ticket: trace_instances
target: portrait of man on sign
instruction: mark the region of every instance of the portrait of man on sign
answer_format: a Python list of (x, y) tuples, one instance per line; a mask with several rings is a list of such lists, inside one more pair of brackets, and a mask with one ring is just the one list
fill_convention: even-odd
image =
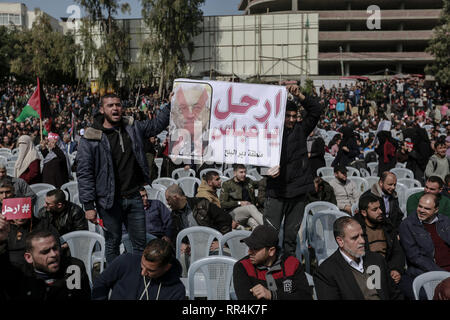
[(169, 148), (171, 157), (174, 162), (179, 159), (187, 161), (196, 159), (201, 161), (205, 149), (207, 144), (207, 139), (203, 139), (204, 134), (208, 139), (207, 132), (209, 128), (212, 92), (212, 89), (209, 84), (181, 82), (175, 82), (174, 87), (174, 95), (172, 101), (169, 130), (170, 141)]

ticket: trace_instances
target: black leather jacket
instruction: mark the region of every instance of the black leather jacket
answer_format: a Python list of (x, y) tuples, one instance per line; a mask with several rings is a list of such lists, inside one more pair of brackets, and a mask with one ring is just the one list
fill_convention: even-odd
[(56, 228), (60, 235), (64, 235), (65, 234), (73, 231), (84, 230), (88, 230), (88, 224), (86, 219), (84, 210), (79, 206), (75, 204), (70, 202), (66, 202), (65, 206), (65, 210), (58, 214), (49, 212), (44, 208), (39, 209), (38, 218), (40, 219), (45, 218), (49, 220), (52, 225)]

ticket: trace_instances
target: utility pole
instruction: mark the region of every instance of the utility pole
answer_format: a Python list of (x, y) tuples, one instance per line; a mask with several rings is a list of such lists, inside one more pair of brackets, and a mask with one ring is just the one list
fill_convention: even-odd
[(343, 57), (343, 51), (342, 46), (339, 47), (340, 53), (340, 59), (341, 71), (341, 75), (344, 76), (344, 72)]

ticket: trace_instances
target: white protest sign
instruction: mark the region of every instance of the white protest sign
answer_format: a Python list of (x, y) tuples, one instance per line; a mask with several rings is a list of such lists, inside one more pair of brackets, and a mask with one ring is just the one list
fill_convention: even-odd
[(213, 81), (201, 81), (186, 79), (176, 79), (174, 84), (169, 131), (169, 155), (175, 163), (227, 163), (232, 164), (236, 163), (267, 167), (279, 166), (287, 92), (286, 88), (282, 86), (250, 84)]

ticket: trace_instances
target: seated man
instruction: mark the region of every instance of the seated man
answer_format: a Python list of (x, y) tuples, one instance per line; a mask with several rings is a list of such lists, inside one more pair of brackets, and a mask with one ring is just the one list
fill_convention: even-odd
[[(180, 279), (182, 269), (180, 264), (177, 259), (173, 256), (173, 250), (171, 246), (168, 242), (161, 239), (153, 239), (146, 246), (142, 255), (139, 255), (127, 253), (119, 256), (95, 279), (92, 292), (92, 299), (97, 300), (117, 300), (184, 300), (186, 295), (186, 290)], [(109, 296), (110, 290), (112, 290), (110, 298)]]
[(59, 189), (54, 189), (47, 192), (45, 199), (44, 207), (39, 210), (37, 217), (40, 219), (44, 218), (49, 220), (51, 224), (55, 227), (60, 235), (63, 235), (70, 232), (82, 230), (88, 230), (88, 222), (85, 217), (85, 212), (81, 207), (74, 203), (70, 202), (65, 199), (65, 193)]
[(142, 198), (146, 220), (146, 232), (154, 236), (170, 242), (171, 236), (172, 220), (171, 215), (171, 211), (167, 208), (165, 204), (160, 201), (155, 199), (149, 200), (146, 189), (142, 186), (139, 191)]
[[(49, 219), (39, 219), (32, 215), (30, 219), (20, 219), (10, 220), (10, 231), (8, 234), (8, 239), (7, 244), (10, 263), (22, 269), (27, 264), (24, 257), (26, 246), (26, 236), (33, 230), (41, 229), (42, 230), (50, 230), (59, 239), (59, 234), (55, 228), (50, 223)], [(2, 203), (4, 199), (15, 198), (15, 190), (11, 183), (7, 180), (2, 180), (0, 183), (0, 203)]]
[(400, 285), (402, 292), (410, 299), (414, 299), (412, 287), (412, 283), (415, 277), (429, 271), (446, 271), (450, 272), (450, 219), (446, 216), (439, 214), (439, 199), (438, 195), (427, 193), (420, 198), (416, 214), (409, 215), (401, 224), (399, 229), (400, 241), (406, 256), (408, 267), (405, 274), (402, 278)]
[(379, 198), (370, 193), (368, 195), (359, 197), (359, 212), (355, 215), (355, 219), (359, 222), (362, 228), (365, 242), (365, 250), (380, 253), (385, 259), (392, 278), (396, 284), (398, 284), (405, 267), (405, 256), (397, 236), (397, 232), (393, 230), (393, 226), (389, 220), (384, 218), (380, 205)]
[(430, 176), (427, 180), (425, 184), (424, 191), (419, 192), (411, 195), (407, 200), (407, 207), (406, 205), (408, 215), (412, 214), (416, 214), (417, 209), (419, 201), (423, 194), (428, 193), (439, 195), (441, 195), (439, 203), (439, 214), (448, 215), (446, 216), (450, 217), (450, 198), (446, 197), (444, 189), (444, 184), (441, 178), (437, 176)]
[(32, 203), (35, 203), (36, 199), (36, 195), (27, 183), (23, 179), (19, 178), (12, 177), (7, 175), (7, 172), (6, 167), (4, 163), (0, 162), (0, 181), (9, 181), (14, 187), (14, 193), (16, 197), (29, 197), (32, 199)]
[[(205, 226), (216, 229), (223, 234), (225, 234), (236, 228), (237, 224), (228, 214), (214, 204), (203, 198), (187, 198), (180, 186), (175, 184), (168, 187), (165, 193), (166, 200), (172, 211), (172, 236), (171, 243), (175, 246), (178, 233), (185, 228), (196, 226)], [(188, 258), (190, 253), (190, 247), (188, 242), (185, 237), (180, 249), (182, 254), (183, 270), (183, 277), (187, 276), (187, 271), (189, 267), (189, 262)], [(215, 252), (219, 246), (216, 240), (210, 250)]]
[(365, 250), (365, 242), (361, 226), (353, 217), (341, 217), (334, 222), (333, 229), (335, 239), (338, 245), (338, 249), (319, 266), (314, 278), (315, 289), (319, 300), (395, 300), (402, 299), (401, 295), (390, 275), (389, 269), (383, 256), (378, 253)]
[(213, 171), (210, 171), (205, 174), (199, 187), (198, 188), (196, 196), (198, 198), (204, 198), (213, 203), (217, 206), (222, 207), (220, 201), (217, 195), (217, 190), (221, 189), (222, 180), (217, 172)]
[(239, 300), (312, 300), (312, 293), (305, 275), (299, 260), (293, 256), (286, 256), (282, 255), (278, 246), (278, 232), (272, 227), (266, 225), (262, 225), (255, 228), (250, 236), (242, 240), (249, 248), (249, 255), (236, 262), (233, 269), (233, 280), (235, 292)]
[(0, 214), (0, 284), (0, 296), (4, 296), (11, 300), (41, 300), (45, 301), (60, 300), (89, 300), (91, 296), (89, 281), (84, 264), (81, 260), (61, 255), (59, 243), (57, 239), (51, 232), (43, 230), (34, 230), (26, 237), (26, 246), (25, 259), (27, 262), (27, 268), (25, 272), (13, 266), (10, 262), (8, 256), (8, 251), (6, 243), (9, 231), (9, 222)]
[(220, 197), (221, 207), (229, 213), (237, 223), (244, 226), (248, 226), (252, 229), (263, 224), (263, 214), (256, 208), (257, 201), (255, 194), (255, 187), (257, 187), (257, 183), (253, 182), (250, 178), (246, 177), (246, 170), (245, 166), (241, 164), (234, 165), (234, 177), (231, 179), (223, 183)]
[(361, 193), (358, 191), (354, 182), (347, 179), (347, 170), (345, 166), (337, 165), (339, 166), (334, 167), (334, 171), (335, 179), (331, 180), (329, 184), (330, 184), (334, 191), (335, 196), (337, 203), (338, 208), (343, 211), (351, 215), (352, 213), (351, 208), (354, 203), (356, 203)]
[(317, 201), (324, 201), (332, 203), (336, 205), (337, 203), (336, 198), (334, 192), (334, 190), (329, 183), (324, 180), (320, 177), (315, 177), (314, 179), (314, 183), (315, 191), (313, 192), (308, 192), (306, 195), (306, 204)]
[(384, 217), (389, 218), (396, 232), (398, 232), (398, 228), (404, 216), (402, 211), (401, 211), (397, 194), (395, 190), (396, 188), (397, 179), (394, 173), (386, 171), (381, 174), (379, 181), (373, 185), (370, 189), (363, 193), (361, 197), (371, 194), (375, 196), (379, 199), (380, 203), (380, 207), (383, 213)]

